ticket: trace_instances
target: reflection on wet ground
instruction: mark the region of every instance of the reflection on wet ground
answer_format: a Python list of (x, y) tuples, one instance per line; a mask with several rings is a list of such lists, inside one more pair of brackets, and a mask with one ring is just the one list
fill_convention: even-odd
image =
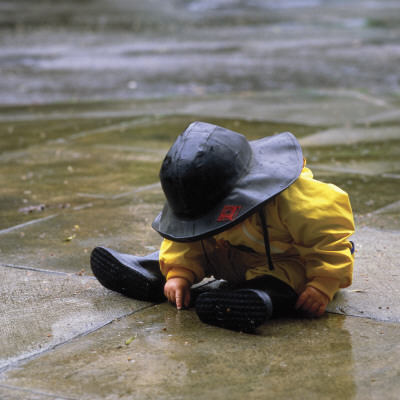
[[(392, 1), (347, 2), (337, 1), (230, 1), (222, 0), (161, 2), (152, 0), (142, 3), (119, 0), (54, 2), (19, 0), (0, 3), (0, 131), (0, 331), (3, 345), (0, 351), (0, 397), (5, 399), (198, 398), (294, 398), (395, 399), (399, 389), (399, 305), (400, 155), (399, 38), (399, 5)], [(279, 320), (261, 327), (254, 336), (228, 332), (201, 324), (192, 309), (178, 312), (168, 304), (157, 305), (130, 300), (102, 288), (91, 274), (88, 257), (93, 246), (104, 245), (129, 253), (146, 254), (159, 248), (160, 238), (149, 226), (165, 201), (158, 180), (158, 169), (167, 150), (177, 136), (194, 120), (204, 120), (240, 132), (253, 139), (289, 130), (300, 140), (307, 162), (318, 179), (338, 185), (349, 193), (356, 220), (356, 261), (353, 285), (337, 294), (323, 320)]]

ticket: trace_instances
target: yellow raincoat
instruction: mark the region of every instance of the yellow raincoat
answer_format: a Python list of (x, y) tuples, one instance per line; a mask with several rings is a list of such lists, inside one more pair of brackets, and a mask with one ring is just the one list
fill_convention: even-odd
[(263, 236), (263, 231), (258, 213), (254, 214), (242, 222), (225, 231), (210, 238), (190, 243), (179, 243), (164, 239), (160, 251), (160, 268), (167, 280), (176, 277), (186, 278), (191, 284), (199, 282), (205, 277), (213, 275), (217, 279), (223, 279), (236, 283), (265, 275), (271, 275), (285, 282), (299, 294), (304, 290), (307, 285), (315, 287), (327, 295), (331, 300), (339, 288), (351, 286), (354, 259), (352, 243), (347, 240), (354, 231), (354, 224), (352, 212), (347, 193), (334, 185), (323, 183), (314, 179), (311, 171), (304, 166), (300, 177), (289, 187), (264, 206), (264, 210), (268, 229), (271, 253), (274, 269), (269, 270)]

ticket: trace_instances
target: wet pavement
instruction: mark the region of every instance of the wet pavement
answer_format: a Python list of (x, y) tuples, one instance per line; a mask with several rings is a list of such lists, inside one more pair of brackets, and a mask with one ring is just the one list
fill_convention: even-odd
[[(398, 65), (400, 60), (400, 7), (396, 1), (331, 1), (209, 1), (137, 2), (106, 1), (56, 2), (3, 1), (0, 6), (0, 202), (0, 399), (243, 399), (397, 399), (400, 387), (400, 249), (400, 97)], [(157, 174), (164, 155), (178, 134), (194, 119), (223, 125), (253, 139), (287, 130), (298, 137), (309, 165), (318, 179), (337, 184), (349, 193), (356, 219), (356, 258), (353, 286), (340, 291), (321, 320), (288, 319), (270, 322), (251, 335), (231, 332), (202, 324), (192, 309), (179, 311), (170, 305), (134, 301), (104, 289), (92, 276), (89, 265), (90, 250), (99, 244), (134, 254), (147, 254), (157, 249), (162, 239), (149, 227), (164, 202)]]

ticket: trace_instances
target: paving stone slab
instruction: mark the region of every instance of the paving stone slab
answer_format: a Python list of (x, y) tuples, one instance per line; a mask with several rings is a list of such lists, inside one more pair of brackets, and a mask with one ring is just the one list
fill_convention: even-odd
[(209, 117), (222, 116), (233, 118), (247, 118), (258, 120), (303, 124), (311, 126), (326, 126), (348, 124), (381, 112), (381, 107), (358, 98), (346, 97), (332, 93), (319, 92), (315, 90), (310, 92), (304, 91), (256, 93), (248, 93), (238, 94), (235, 98), (218, 96), (212, 98), (194, 99), (180, 106), (180, 113)]
[(392, 105), (395, 107), (394, 109), (382, 110), (382, 112), (374, 113), (373, 115), (365, 117), (356, 122), (367, 124), (395, 124), (400, 125), (400, 111), (397, 99), (397, 107), (396, 105), (396, 101), (395, 99)]
[(350, 145), (355, 143), (376, 142), (383, 141), (400, 140), (400, 126), (393, 126), (391, 127), (381, 127), (363, 128), (345, 127), (335, 128), (316, 133), (300, 139), (299, 141), (302, 146), (337, 146), (343, 144)]
[(63, 397), (55, 396), (49, 396), (48, 394), (40, 393), (29, 390), (23, 390), (10, 387), (0, 385), (0, 398), (3, 400), (47, 400), (51, 399), (56, 400), (72, 400), (74, 399)]
[[(257, 92), (245, 91), (227, 95), (223, 94), (204, 95), (200, 96), (175, 97), (163, 99), (158, 98), (149, 100), (144, 99), (117, 101), (90, 102), (77, 105), (73, 103), (57, 103), (50, 105), (39, 105), (0, 108), (0, 121), (7, 123), (6, 130), (13, 126), (13, 122), (34, 120), (37, 127), (39, 120), (63, 120), (67, 117), (75, 121), (83, 121), (88, 118), (103, 121), (105, 126), (111, 123), (106, 119), (128, 119), (110, 126), (119, 129), (128, 129), (130, 124), (155, 124), (160, 117), (171, 116), (191, 116), (197, 118), (232, 118), (250, 120), (304, 124), (310, 126), (322, 126), (326, 127), (350, 124), (367, 124), (383, 122), (387, 122), (386, 114), (397, 116), (399, 100), (390, 96), (381, 95), (378, 103), (370, 101), (367, 96), (360, 96), (360, 92), (352, 90), (329, 90), (314, 88), (309, 90), (274, 90)], [(393, 123), (397, 124), (399, 119), (392, 117)], [(97, 133), (101, 133), (103, 128), (99, 127)], [(35, 135), (40, 138), (41, 130)], [(69, 131), (76, 133), (74, 128)], [(64, 124), (69, 124), (67, 119)], [(137, 121), (131, 121), (135, 117)], [(370, 121), (376, 115), (375, 119)]]
[[(157, 183), (159, 170), (162, 160), (160, 145), (155, 149), (156, 145), (150, 140), (144, 141), (134, 132), (118, 135), (111, 129), (106, 135), (92, 135), (71, 139), (67, 138), (60, 143), (53, 143), (37, 141), (37, 145), (31, 145), (27, 149), (3, 153), (0, 158), (0, 183), (2, 188), (0, 230), (29, 221), (34, 218), (35, 207), (43, 207), (56, 213), (59, 208), (74, 207), (85, 207), (91, 199), (118, 197), (130, 192), (134, 193), (140, 187)], [(169, 147), (165, 144), (165, 153)]]
[(137, 193), (132, 192), (123, 197), (110, 201), (105, 201), (101, 199), (89, 199), (91, 206), (84, 208), (60, 210), (58, 214), (49, 213), (50, 218), (37, 218), (37, 222), (14, 227), (0, 233), (0, 264), (26, 266), (50, 270), (77, 273), (83, 269), (86, 274), (91, 274), (89, 267), (89, 256), (92, 249), (97, 246), (103, 245), (133, 254), (146, 254), (157, 250), (161, 243), (161, 237), (150, 226), (152, 221), (161, 209), (163, 202), (161, 195), (161, 190), (158, 186), (154, 189), (144, 190)]
[[(357, 222), (357, 226), (364, 228), (368, 226), (377, 229), (387, 230), (399, 233), (400, 231), (400, 215), (399, 202), (396, 198), (392, 198), (392, 202), (389, 201), (379, 207), (364, 214), (355, 215), (355, 219)], [(398, 185), (393, 185), (395, 190), (398, 188)], [(370, 201), (374, 202), (372, 195)], [(376, 205), (380, 204), (377, 201)]]
[(0, 332), (1, 336), (0, 359), (0, 370), (11, 365), (19, 360), (38, 355), (82, 335), (86, 334), (108, 323), (114, 319), (137, 311), (150, 305), (149, 303), (135, 301), (128, 299), (104, 289), (94, 278), (26, 269), (20, 269), (0, 266)]
[(354, 273), (354, 278), (352, 286), (341, 290), (328, 307), (328, 311), (349, 315), (366, 317), (382, 321), (400, 322), (400, 250), (398, 245), (400, 238), (400, 231), (388, 231), (365, 227), (356, 230), (356, 232), (352, 237), (356, 247)]
[(381, 176), (385, 178), (389, 178), (400, 179), (400, 167), (399, 163), (395, 163), (388, 161), (373, 161), (351, 160), (351, 164), (337, 163), (339, 162), (320, 164), (312, 163), (312, 168), (313, 172), (320, 174), (325, 172), (330, 173), (357, 175), (374, 175)]
[(172, 305), (162, 304), (115, 321), (97, 331), (68, 343), (1, 375), (0, 384), (20, 390), (46, 394), (57, 398), (86, 399), (240, 399), (249, 397), (253, 399), (335, 399), (340, 398), (371, 399), (378, 398), (384, 389), (385, 399), (395, 399), (400, 388), (398, 359), (400, 332), (397, 324), (383, 324), (366, 319), (329, 315), (319, 320), (281, 320), (268, 323), (259, 328), (256, 335), (232, 332), (202, 324), (193, 311), (177, 311)]

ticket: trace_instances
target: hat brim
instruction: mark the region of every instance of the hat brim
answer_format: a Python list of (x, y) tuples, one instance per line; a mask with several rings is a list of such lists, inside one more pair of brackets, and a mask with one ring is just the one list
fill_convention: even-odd
[[(153, 221), (152, 226), (162, 237), (179, 242), (191, 242), (209, 237), (226, 230), (248, 217), (274, 197), (292, 184), (300, 175), (303, 165), (303, 157), (301, 148), (296, 138), (290, 132), (285, 132), (276, 135), (248, 142), (252, 149), (252, 158), (248, 171), (229, 194), (217, 205), (201, 215), (194, 218), (182, 218), (175, 215), (167, 201), (162, 211)], [(234, 214), (221, 218), (222, 212), (227, 209), (235, 210)]]

